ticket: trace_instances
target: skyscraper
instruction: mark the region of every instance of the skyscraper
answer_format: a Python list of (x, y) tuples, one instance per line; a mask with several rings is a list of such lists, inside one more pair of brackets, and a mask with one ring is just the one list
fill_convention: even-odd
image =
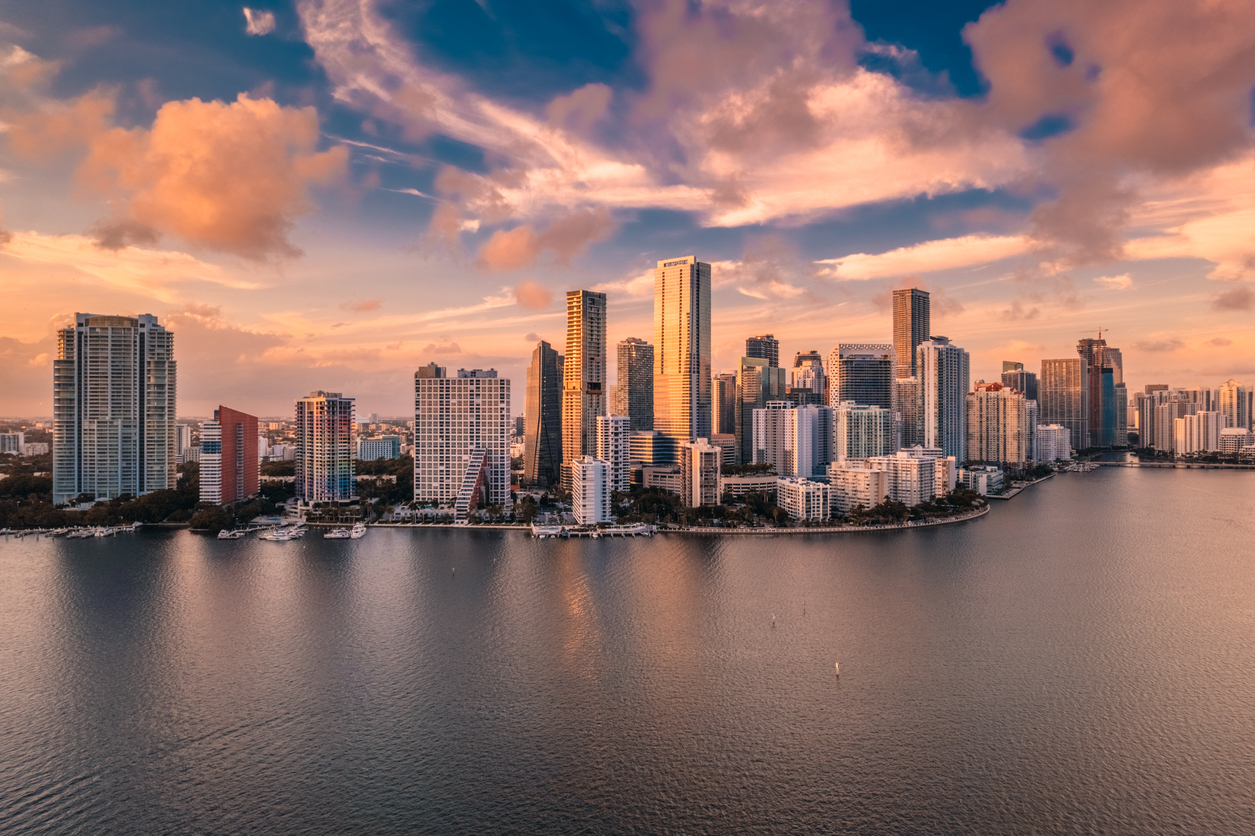
[(737, 378), (736, 437), (740, 463), (751, 463), (754, 459), (753, 438), (754, 410), (765, 408), (769, 401), (783, 400), (785, 392), (784, 378), (785, 370), (770, 366), (767, 359), (741, 357)]
[(562, 428), (563, 358), (543, 339), (537, 345), (527, 372), (526, 397), (524, 407), (524, 480), (528, 486), (547, 486), (559, 483), (562, 458)]
[(746, 339), (745, 357), (768, 360), (771, 367), (779, 367), (779, 341), (771, 334), (764, 334), (750, 337)]
[(654, 347), (646, 341), (637, 338), (629, 337), (617, 343), (617, 373), (616, 398), (613, 413), (629, 417), (632, 430), (653, 430), (654, 410)]
[(624, 492), (630, 490), (630, 430), (628, 417), (620, 415), (603, 415), (597, 417), (596, 458), (607, 464), (610, 490)]
[(711, 267), (692, 256), (659, 261), (655, 270), (654, 339), (654, 429), (682, 444), (697, 438), (708, 438), (711, 432), (711, 349), (710, 334)]
[(304, 503), (348, 501), (356, 497), (353, 442), (354, 398), (344, 398), (341, 393), (316, 390), (295, 402), (295, 486), (297, 499)]
[(1003, 387), (1014, 389), (1024, 394), (1027, 399), (1036, 400), (1038, 396), (1038, 379), (1036, 374), (1025, 370), (1022, 363), (1009, 361), (1002, 361), (1001, 383)]
[[(1087, 444), (1092, 447), (1108, 447), (1117, 444), (1118, 424), (1126, 426), (1126, 421), (1119, 421), (1119, 412), (1127, 406), (1127, 402), (1117, 405), (1117, 401), (1122, 395), (1127, 401), (1127, 392), (1118, 391), (1117, 384), (1123, 384), (1122, 356), (1119, 349), (1108, 347), (1105, 340), (1086, 338), (1078, 341), (1077, 352), (1086, 362), (1086, 382), (1088, 434)], [(1128, 442), (1125, 438), (1118, 441), (1122, 446)]]
[(916, 346), (930, 338), (930, 295), (927, 291), (911, 288), (895, 290), (893, 294), (893, 353), (896, 366), (894, 378), (916, 377)]
[(893, 443), (893, 423), (891, 411), (878, 406), (864, 406), (849, 402), (841, 403), (833, 412), (834, 440), (832, 447), (832, 457), (834, 461), (863, 460), (872, 457), (889, 455), (894, 452)]
[(736, 372), (728, 372), (715, 375), (712, 381), (712, 430), (714, 435), (734, 435), (736, 431), (737, 377)]
[(861, 405), (878, 406), (892, 411), (895, 376), (894, 346), (885, 344), (840, 343), (829, 354), (828, 382), (829, 404), (834, 409), (842, 403), (851, 402)]
[(53, 363), (53, 494), (56, 504), (69, 503), (82, 494), (91, 494), (98, 500), (115, 498), (124, 494), (139, 495), (176, 486), (176, 363), (173, 357), (173, 335), (158, 323), (157, 317), (146, 314), (137, 317), (76, 314), (74, 326), (58, 331), (57, 356)]
[(970, 383), (970, 359), (968, 353), (942, 336), (935, 336), (917, 346), (917, 359), (919, 419), (924, 448), (940, 448), (946, 456), (954, 456), (959, 463), (965, 461), (966, 435), (966, 396)]
[(826, 387), (826, 378), (823, 357), (818, 351), (812, 350), (805, 353), (797, 353), (794, 360), (791, 387), (795, 397), (791, 399), (796, 403), (802, 400), (801, 393), (808, 392), (811, 396), (804, 399), (809, 403), (820, 404), (827, 404)]
[(257, 417), (221, 405), (214, 413), (214, 420), (203, 423), (201, 436), (200, 481), (200, 501), (223, 505), (229, 505), (258, 495), (259, 472), (258, 421)]
[(496, 370), (458, 370), (456, 378), (447, 377), (445, 368), (433, 365), (419, 370), (415, 377), (414, 467), (414, 499), (420, 501), (454, 501), (455, 515), (461, 519), (482, 504), (505, 504), (509, 497), (510, 380), (498, 378)]
[(1089, 446), (1088, 370), (1085, 358), (1069, 359), (1045, 359), (1041, 361), (1041, 372), (1039, 380), (1039, 392), (1040, 424), (1056, 424), (1068, 429), (1072, 448), (1083, 449), (1077, 445)]
[[(564, 363), (562, 417), (563, 462), (568, 462), (585, 455), (596, 455), (596, 417), (607, 412), (604, 383), (606, 379), (606, 297), (604, 293), (577, 290), (567, 292), (567, 343)], [(570, 487), (568, 475), (564, 473), (562, 478), (564, 487)]]

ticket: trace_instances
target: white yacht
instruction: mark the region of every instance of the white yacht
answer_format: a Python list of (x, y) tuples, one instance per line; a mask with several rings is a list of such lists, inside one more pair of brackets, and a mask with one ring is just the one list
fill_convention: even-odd
[(279, 527), (266, 530), (259, 535), (259, 539), (271, 541), (284, 542), (296, 539), (300, 536), (292, 529), (284, 527)]
[(247, 534), (246, 530), (242, 529), (231, 530), (223, 529), (217, 535), (218, 539), (228, 539), (233, 540), (242, 538)]
[(337, 528), (327, 532), (323, 535), (325, 539), (348, 539), (352, 536), (350, 530), (345, 528)]
[(350, 533), (351, 539), (361, 539), (368, 532), (365, 523), (361, 522), (357, 522), (353, 527)]

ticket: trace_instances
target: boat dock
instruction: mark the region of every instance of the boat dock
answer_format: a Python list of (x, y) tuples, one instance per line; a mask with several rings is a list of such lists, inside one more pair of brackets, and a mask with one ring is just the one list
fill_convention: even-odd
[(634, 537), (641, 536), (652, 537), (657, 531), (657, 526), (641, 523), (631, 525), (611, 526), (602, 528), (558, 525), (540, 525), (532, 524), (531, 529), (532, 537), (538, 539), (557, 539), (582, 538), (599, 539), (605, 537)]

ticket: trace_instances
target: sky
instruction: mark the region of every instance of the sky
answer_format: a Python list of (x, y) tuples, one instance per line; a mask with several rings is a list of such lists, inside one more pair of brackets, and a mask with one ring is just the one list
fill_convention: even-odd
[(1076, 340), (1099, 333), (1122, 350), (1130, 392), (1150, 383), (1216, 386), (1231, 377), (1255, 384), (1255, 4), (1247, 0), (1016, 0), (985, 2), (576, 0), (306, 0), (250, 6), (194, 0), (177, 3), (48, 0), (0, 6), (0, 416), (49, 416), (55, 333), (79, 312), (157, 315), (175, 334), (180, 416), (207, 416), (219, 403), (264, 416), (291, 415), (293, 400), (316, 388), (355, 396), (359, 413), (409, 414), (416, 367), (494, 368), (513, 381), (515, 412), (521, 412), (525, 368), (538, 338), (564, 349), (565, 291), (584, 288), (608, 293), (608, 341), (652, 336), (652, 268), (659, 259), (693, 254), (713, 265), (713, 368), (734, 369), (748, 335), (774, 333), (785, 366), (796, 353), (852, 341), (891, 342), (891, 290), (919, 286), (932, 292), (932, 330), (971, 352), (973, 378), (996, 379), (1003, 362), (1075, 356)]

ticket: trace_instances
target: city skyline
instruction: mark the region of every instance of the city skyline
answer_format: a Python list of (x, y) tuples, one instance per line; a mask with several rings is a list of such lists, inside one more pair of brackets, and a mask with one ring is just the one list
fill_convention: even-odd
[[(10, 128), (0, 140), (0, 273), (15, 304), (0, 312), (0, 381), (7, 415), (50, 415), (55, 332), (78, 311), (155, 315), (179, 336), (184, 413), (208, 416), (225, 391), (260, 414), (283, 414), (289, 396), (276, 388), (352, 390), (370, 411), (403, 414), (412, 370), (434, 359), (451, 367), (497, 368), (519, 394), (536, 340), (562, 344), (564, 289), (603, 291), (614, 310), (606, 343), (651, 334), (651, 265), (673, 253), (698, 252), (712, 265), (711, 367), (734, 370), (747, 336), (771, 330), (782, 354), (893, 338), (884, 321), (893, 290), (914, 285), (932, 293), (932, 331), (961, 337), (976, 377), (992, 381), (1005, 358), (1035, 368), (1104, 328), (1122, 352), (1130, 393), (1156, 381), (1184, 385), (1255, 375), (1255, 295), (1250, 258), (1252, 61), (1241, 33), (1255, 30), (1250, 4), (1202, 10), (1165, 3), (1141, 5), (1135, 19), (1074, 3), (921, 8), (918, 15), (886, 15), (862, 4), (785, 3), (757, 17), (715, 2), (690, 10), (678, 1), (534, 18), (489, 1), (437, 26), (433, 8), (387, 17), (377, 3), (279, 5), (258, 25), (237, 6), (191, 5), (176, 15), (148, 16), (136, 6), (71, 2), (6, 9), (0, 30), (0, 107)], [(1187, 48), (1151, 59), (1133, 46), (1186, 28), (1197, 34)], [(219, 171), (223, 180), (204, 183), (162, 167), (173, 150)], [(1120, 121), (1132, 106), (1146, 113), (1182, 113), (1171, 136), (1151, 117)], [(687, 52), (708, 56), (711, 73), (688, 77), (677, 64)], [(165, 59), (172, 45), (200, 67)], [(788, 128), (767, 107), (789, 105)], [(397, 66), (406, 88), (381, 82)]]

